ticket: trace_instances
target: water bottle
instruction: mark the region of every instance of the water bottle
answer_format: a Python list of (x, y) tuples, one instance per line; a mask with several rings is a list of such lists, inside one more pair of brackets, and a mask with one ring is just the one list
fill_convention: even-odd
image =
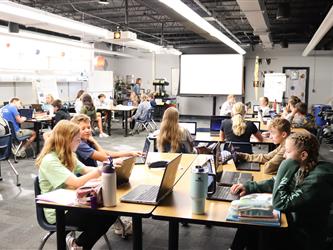
[(116, 195), (117, 185), (116, 180), (116, 176), (115, 167), (114, 169), (112, 158), (108, 158), (110, 159), (106, 162), (103, 162), (102, 177), (102, 189), (103, 203), (105, 207), (111, 207), (116, 206), (117, 202)]
[(278, 115), (281, 111), (280, 105), (281, 104), (277, 103), (276, 108), (276, 112)]
[(191, 178), (191, 187), (190, 191), (192, 200), (192, 213), (195, 214), (204, 214), (205, 212), (205, 202), (207, 194), (207, 192), (208, 170), (205, 168), (201, 166), (194, 166), (196, 167), (192, 169)]

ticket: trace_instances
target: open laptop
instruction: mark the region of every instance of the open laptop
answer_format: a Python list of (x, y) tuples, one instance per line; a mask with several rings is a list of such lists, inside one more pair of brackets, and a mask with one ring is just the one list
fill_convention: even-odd
[(229, 144), (231, 154), (235, 165), (237, 170), (255, 171), (260, 171), (260, 164), (256, 162), (250, 162), (242, 161), (237, 155), (237, 153), (234, 147), (231, 142), (230, 146)]
[(31, 104), (31, 108), (35, 110), (37, 112), (43, 112), (44, 110), (42, 108), (42, 104)]
[(256, 126), (259, 131), (260, 131), (260, 123), (262, 122), (258, 121), (253, 121), (254, 125)]
[(18, 109), (18, 111), (20, 114), (20, 116), (23, 116), (27, 118), (28, 119), (32, 119), (33, 117), (33, 109), (29, 109), (23, 108), (22, 109)]
[(210, 132), (211, 136), (219, 136), (221, 125), (223, 120), (226, 119), (230, 119), (230, 117), (228, 116), (211, 116), (210, 121)]
[(197, 126), (197, 122), (179, 122), (179, 125), (184, 128), (185, 128), (189, 131), (192, 136), (195, 136), (196, 134)]
[(244, 184), (249, 181), (252, 181), (253, 179), (253, 175), (250, 173), (246, 173), (230, 171), (223, 171), (221, 178), (217, 181), (219, 185), (226, 186), (232, 186), (233, 184), (237, 184), (239, 183)]
[(127, 183), (129, 182), (129, 178), (132, 172), (135, 162), (136, 157), (130, 157), (128, 158), (123, 160), (121, 167), (116, 167), (117, 185), (118, 186), (123, 185), (121, 184)]
[(143, 149), (143, 155), (136, 158), (136, 160), (135, 164), (145, 164), (146, 162), (146, 161), (150, 147), (151, 142), (150, 141), (147, 137), (145, 140), (145, 141)]
[(140, 185), (135, 188), (121, 198), (121, 202), (138, 203), (143, 204), (156, 205), (164, 198), (170, 193), (171, 193), (175, 182), (178, 166), (181, 160), (181, 154), (169, 162), (165, 169), (161, 182), (159, 186), (153, 185)]

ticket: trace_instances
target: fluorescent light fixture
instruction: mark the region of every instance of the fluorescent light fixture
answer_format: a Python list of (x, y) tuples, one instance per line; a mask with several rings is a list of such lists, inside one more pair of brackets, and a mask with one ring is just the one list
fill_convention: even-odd
[(109, 1), (107, 0), (99, 0), (98, 2), (99, 4), (108, 5), (109, 3)]
[(107, 55), (116, 56), (130, 58), (135, 58), (135, 56), (119, 52), (115, 51), (111, 51), (99, 49), (94, 49), (94, 52), (98, 54)]
[(57, 15), (51, 13), (27, 6), (19, 4), (9, 1), (0, 1), (0, 13), (1, 19), (22, 24), (27, 26), (39, 28), (54, 31), (60, 33), (76, 36), (82, 37), (89, 36), (95, 37), (101, 39), (108, 37), (110, 32), (106, 29), (100, 28), (96, 26), (90, 25)]
[(222, 42), (233, 49), (237, 52), (242, 55), (246, 53), (246, 51), (244, 50), (238, 45), (220, 31), (210, 24), (194, 11), (180, 0), (158, 0), (161, 2), (166, 5), (172, 9), (203, 30), (204, 30), (210, 34), (211, 36), (215, 37)]

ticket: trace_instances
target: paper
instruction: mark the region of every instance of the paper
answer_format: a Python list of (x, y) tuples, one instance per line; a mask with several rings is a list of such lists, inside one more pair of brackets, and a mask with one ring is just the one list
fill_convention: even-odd
[(76, 192), (75, 190), (63, 189), (56, 189), (56, 190), (43, 194), (37, 196), (36, 200), (44, 201), (48, 202), (52, 202), (63, 205), (71, 205), (75, 203), (76, 199)]

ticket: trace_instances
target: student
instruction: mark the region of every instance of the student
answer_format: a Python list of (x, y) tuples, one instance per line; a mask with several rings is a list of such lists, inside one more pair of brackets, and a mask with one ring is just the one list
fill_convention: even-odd
[(290, 118), (292, 115), (293, 110), (294, 110), (297, 103), (301, 102), (301, 100), (296, 96), (290, 96), (290, 98), (288, 100), (287, 106), (286, 106), (282, 115), (282, 118), (286, 118), (284, 119), (290, 120)]
[(236, 100), (234, 95), (228, 95), (227, 98), (227, 100), (223, 103), (220, 111), (220, 115), (222, 116), (226, 116), (231, 114), (233, 105), (236, 103)]
[(148, 101), (149, 101), (152, 108), (155, 108), (157, 105), (155, 99), (155, 97), (154, 92), (150, 92), (148, 95)]
[(292, 112), (288, 116), (287, 118), (291, 124), (292, 127), (295, 128), (305, 128), (307, 124), (306, 116), (307, 114), (307, 107), (305, 103), (299, 102), (292, 108)]
[(142, 80), (141, 78), (137, 78), (136, 81), (136, 82), (133, 88), (133, 92), (135, 92), (137, 96), (140, 96), (141, 92), (141, 86)]
[(245, 160), (249, 162), (258, 162), (264, 164), (264, 173), (269, 174), (276, 174), (280, 164), (284, 160), (285, 146), (285, 142), (286, 138), (290, 135), (291, 130), (289, 121), (285, 119), (279, 118), (274, 118), (269, 125), (270, 134), (275, 145), (280, 145), (276, 149), (268, 153), (264, 154), (250, 154), (238, 152), (239, 158)]
[(81, 142), (77, 148), (76, 153), (80, 161), (86, 164), (84, 165), (97, 167), (97, 161), (102, 162), (108, 160), (109, 157), (116, 158), (123, 157), (136, 156), (140, 156), (141, 152), (134, 151), (130, 152), (115, 152), (106, 150), (93, 138), (91, 128), (90, 118), (87, 115), (81, 114), (73, 117), (71, 121), (76, 124), (79, 125), (80, 129)]
[(269, 110), (270, 112), (269, 103), (269, 99), (266, 97), (260, 97), (259, 102), (259, 111), (257, 112), (260, 112), (262, 117), (266, 116), (270, 116)]
[[(147, 95), (143, 94), (141, 96), (141, 100), (140, 104), (139, 104), (136, 112), (133, 116), (128, 119), (130, 122), (139, 120), (144, 121), (147, 117), (149, 110), (151, 107), (150, 103), (148, 100), (148, 99)], [(138, 123), (136, 122), (134, 126), (133, 131), (131, 131), (131, 134), (133, 134), (136, 132), (138, 132)]]
[(238, 102), (233, 105), (231, 115), (232, 113), (232, 119), (224, 119), (222, 122), (220, 132), (220, 137), (222, 141), (226, 140), (236, 142), (250, 142), (250, 138), (252, 134), (256, 137), (259, 142), (263, 141), (263, 137), (253, 122), (244, 120), (244, 116), (246, 112), (245, 110), (245, 106), (242, 102)]
[(70, 115), (67, 110), (63, 107), (62, 102), (61, 100), (57, 99), (53, 101), (52, 104), (54, 110), (54, 114), (55, 116), (53, 117), (54, 121), (54, 125), (55, 125), (61, 120), (70, 120)]
[(170, 107), (164, 112), (162, 120), (159, 134), (157, 136), (157, 147), (159, 152), (184, 153), (193, 153), (193, 139), (191, 136), (190, 132), (186, 129), (179, 126), (179, 113), (177, 109), (173, 107)]
[(98, 95), (98, 99), (95, 103), (96, 106), (99, 107), (108, 108), (112, 108), (113, 106), (113, 100), (108, 100), (105, 95), (105, 93), (104, 95), (103, 93)]
[(35, 140), (36, 136), (36, 135), (35, 131), (28, 129), (22, 129), (20, 128), (20, 124), (26, 121), (27, 117), (20, 116), (20, 115), (17, 109), (21, 107), (21, 102), (19, 98), (15, 97), (11, 99), (9, 104), (5, 105), (1, 110), (2, 116), (7, 121), (12, 123), (15, 131), (16, 137), (19, 138), (29, 136), (29, 139), (27, 140), (26, 141), (17, 154), (17, 156), (21, 157), (25, 157), (26, 155), (25, 151), (28, 146)]
[(75, 107), (75, 111), (78, 115), (81, 111), (82, 105), (82, 99), (81, 101), (82, 95), (86, 92), (83, 90), (79, 90), (77, 93), (74, 106)]
[(101, 114), (99, 113), (97, 114), (92, 98), (89, 94), (83, 94), (82, 99), (82, 105), (81, 112), (79, 113), (87, 115), (90, 119), (92, 122), (97, 121), (97, 123), (99, 131), (99, 137), (109, 137), (109, 135), (105, 134), (103, 131), (102, 121)]
[[(231, 187), (232, 193), (238, 193), (242, 196), (246, 194), (255, 193), (272, 193), (273, 197), (273, 208), (286, 213), (288, 220), (288, 228), (287, 235), (282, 236), (275, 231), (268, 235), (271, 240), (264, 249), (296, 249), (305, 250), (323, 249), (324, 242), (326, 238), (328, 225), (328, 219), (330, 208), (333, 198), (333, 165), (330, 163), (318, 161), (319, 153), (319, 143), (316, 137), (309, 133), (294, 133), (287, 138), (285, 146), (285, 159), (281, 164), (278, 170), (276, 177), (266, 181), (258, 182), (248, 182), (244, 185), (240, 184), (236, 184)], [(237, 232), (231, 249), (243, 249), (247, 245), (248, 249), (252, 249), (250, 245), (251, 238), (259, 240), (255, 231), (241, 230)], [(251, 243), (259, 243), (255, 240)], [(252, 246), (254, 250), (257, 246)]]
[[(79, 126), (66, 120), (62, 120), (56, 125), (36, 161), (36, 165), (39, 170), (39, 184), (42, 194), (61, 188), (75, 189), (80, 187), (88, 181), (92, 179), (97, 178), (101, 175), (101, 168), (96, 168), (88, 167), (78, 161), (74, 153), (81, 142), (80, 135), (80, 130)], [(91, 249), (100, 237), (104, 235), (115, 221), (117, 217), (110, 215), (106, 216), (97, 213), (93, 210), (88, 209), (84, 211), (67, 211), (65, 214), (66, 225), (71, 226), (78, 227), (83, 230), (79, 237), (75, 239), (71, 236), (67, 234), (66, 241), (68, 249)], [(56, 218), (54, 209), (44, 209), (44, 213), (47, 221), (51, 224), (55, 224)], [(81, 174), (80, 178), (75, 174)]]
[(137, 94), (133, 91), (130, 93), (130, 98), (131, 106), (133, 106), (137, 107), (139, 104), (139, 98)]
[(45, 112), (49, 112), (47, 113), (52, 116), (54, 112), (54, 110), (52, 104), (54, 100), (54, 98), (51, 94), (47, 94), (45, 98), (45, 103), (43, 103), (42, 108)]

